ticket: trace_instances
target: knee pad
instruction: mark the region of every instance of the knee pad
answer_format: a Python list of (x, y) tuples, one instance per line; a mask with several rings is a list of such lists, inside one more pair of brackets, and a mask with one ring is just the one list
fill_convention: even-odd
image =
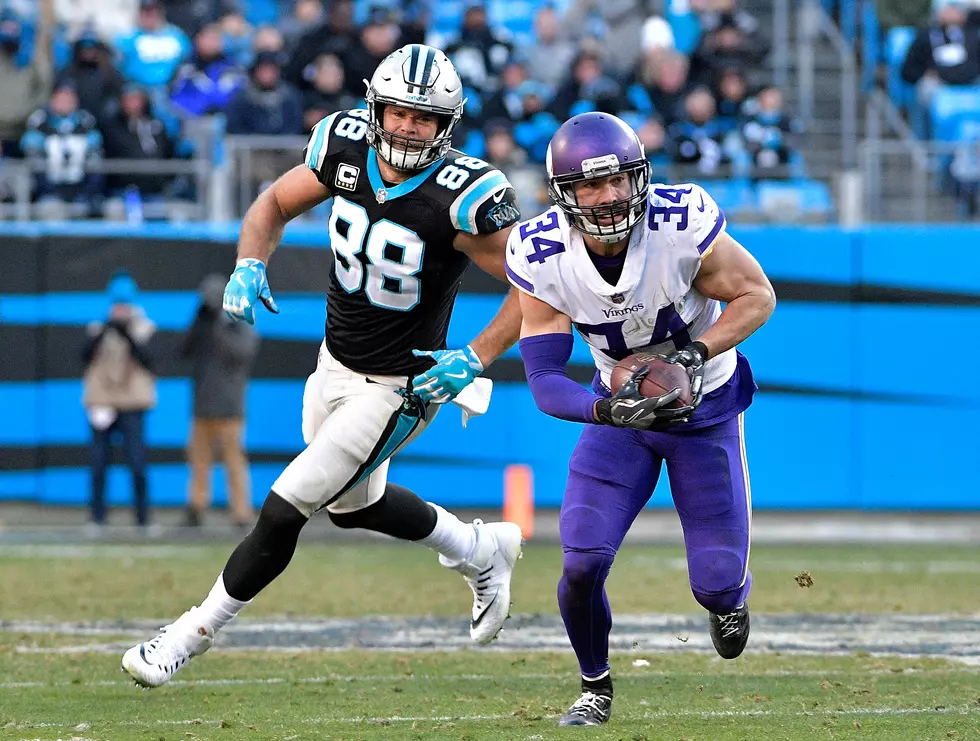
[(599, 552), (566, 551), (564, 555), (563, 572), (563, 581), (566, 587), (574, 597), (588, 599), (592, 593), (604, 583), (613, 562), (613, 555)]
[(729, 550), (721, 549), (702, 549), (691, 555), (689, 559), (690, 581), (693, 594), (699, 603), (709, 611), (716, 614), (726, 614), (732, 612), (743, 600), (743, 579), (747, 578), (744, 561), (740, 555)]
[(266, 538), (286, 541), (298, 538), (299, 533), (308, 521), (308, 518), (293, 505), (271, 490), (260, 511), (252, 532), (259, 538)]

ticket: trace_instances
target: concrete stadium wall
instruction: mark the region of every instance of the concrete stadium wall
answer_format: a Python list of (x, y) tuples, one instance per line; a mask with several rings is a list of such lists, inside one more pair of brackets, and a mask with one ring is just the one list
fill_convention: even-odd
[[(980, 392), (971, 372), (980, 365), (980, 253), (976, 228), (893, 226), (848, 232), (835, 228), (731, 227), (731, 232), (757, 256), (776, 286), (779, 304), (771, 321), (741, 347), (750, 360), (761, 389), (745, 418), (754, 507), (785, 509), (980, 510), (980, 469), (975, 460), (974, 421), (980, 411)], [(145, 311), (159, 326), (160, 402), (148, 420), (151, 498), (155, 505), (182, 505), (188, 480), (183, 453), (190, 418), (190, 385), (174, 351), (196, 308), (196, 286), (207, 272), (228, 273), (234, 259), (235, 229), (200, 226), (10, 225), (0, 225), (4, 268), (0, 275), (0, 486), (0, 499), (83, 505), (88, 498), (87, 449), (89, 430), (80, 403), (81, 347), (86, 322), (103, 317), (108, 307), (102, 290), (115, 268), (126, 267), (140, 283)], [(545, 417), (534, 408), (516, 349), (490, 369), (496, 384), (490, 412), (461, 429), (459, 409), (447, 406), (426, 433), (392, 463), (391, 478), (446, 506), (500, 506), (505, 466), (526, 462), (534, 469), (536, 505), (550, 508), (560, 504), (567, 462), (580, 427)], [(262, 347), (248, 395), (247, 441), (257, 504), (284, 465), (301, 448), (300, 407), (303, 381), (314, 365), (325, 317), (322, 290), (332, 264), (322, 229), (291, 228), (270, 267), (270, 280), (283, 314), (260, 316)], [(473, 270), (467, 276), (450, 329), (449, 346), (465, 344), (493, 314), (505, 288)], [(108, 490), (112, 504), (129, 503), (128, 474), (114, 465)], [(588, 350), (577, 341), (570, 372), (583, 382), (591, 376)], [(664, 475), (650, 506), (670, 506), (669, 488)], [(224, 502), (223, 476), (216, 470), (216, 502)]]

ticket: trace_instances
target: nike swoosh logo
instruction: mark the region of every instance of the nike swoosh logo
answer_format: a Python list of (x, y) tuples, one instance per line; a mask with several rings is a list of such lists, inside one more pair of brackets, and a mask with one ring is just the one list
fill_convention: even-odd
[(479, 626), (482, 622), (485, 616), (496, 600), (498, 595), (496, 593), (493, 599), (486, 607), (477, 618), (476, 620), (471, 620), (471, 628), (475, 628)]
[(624, 418), (624, 423), (628, 424), (632, 423), (640, 418), (645, 413), (642, 409), (633, 415), (627, 418)]
[(450, 378), (463, 379), (467, 378), (466, 372), (457, 374), (447, 372), (445, 375)]
[(493, 198), (494, 203), (500, 203), (505, 195), (506, 190), (502, 190), (497, 193), (493, 195), (492, 200)]
[(139, 653), (142, 660), (148, 665), (153, 666), (145, 657), (145, 644), (141, 644)]
[(704, 202), (703, 195), (700, 196), (701, 200), (701, 204), (697, 208), (700, 212), (704, 212), (706, 207)]

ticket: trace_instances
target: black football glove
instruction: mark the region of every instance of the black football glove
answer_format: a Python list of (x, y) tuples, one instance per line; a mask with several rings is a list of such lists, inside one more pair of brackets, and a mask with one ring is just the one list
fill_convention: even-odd
[(639, 387), (649, 372), (649, 367), (644, 365), (630, 375), (622, 385), (617, 393), (610, 398), (603, 398), (596, 403), (595, 410), (596, 419), (599, 423), (619, 427), (627, 427), (639, 430), (653, 430), (662, 429), (674, 422), (686, 418), (684, 414), (677, 414), (683, 409), (669, 409), (663, 408), (677, 399), (681, 392), (678, 387), (658, 397), (645, 397), (640, 394)]
[(683, 366), (689, 375), (691, 382), (692, 400), (690, 404), (673, 411), (683, 412), (681, 416), (684, 421), (692, 415), (701, 402), (703, 395), (703, 388), (704, 366), (708, 353), (706, 345), (700, 341), (695, 341), (676, 351), (666, 356), (665, 361)]

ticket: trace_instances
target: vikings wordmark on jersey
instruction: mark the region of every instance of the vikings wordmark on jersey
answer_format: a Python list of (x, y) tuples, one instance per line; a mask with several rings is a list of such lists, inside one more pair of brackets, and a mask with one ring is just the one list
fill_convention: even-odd
[[(701, 264), (726, 226), (724, 214), (707, 192), (695, 184), (669, 185), (653, 184), (649, 185), (645, 220), (631, 232), (621, 276), (614, 286), (600, 276), (588, 254), (581, 232), (571, 227), (563, 211), (555, 205), (538, 218), (525, 223), (511, 233), (507, 250), (507, 272), (511, 283), (568, 316), (589, 345), (602, 382), (608, 388), (612, 369), (618, 361), (637, 351), (666, 354), (682, 347), (705, 332), (721, 316), (721, 302), (704, 296), (693, 285)], [(710, 359), (706, 364), (704, 388), (706, 394), (726, 383), (736, 368), (736, 352), (733, 348)]]

